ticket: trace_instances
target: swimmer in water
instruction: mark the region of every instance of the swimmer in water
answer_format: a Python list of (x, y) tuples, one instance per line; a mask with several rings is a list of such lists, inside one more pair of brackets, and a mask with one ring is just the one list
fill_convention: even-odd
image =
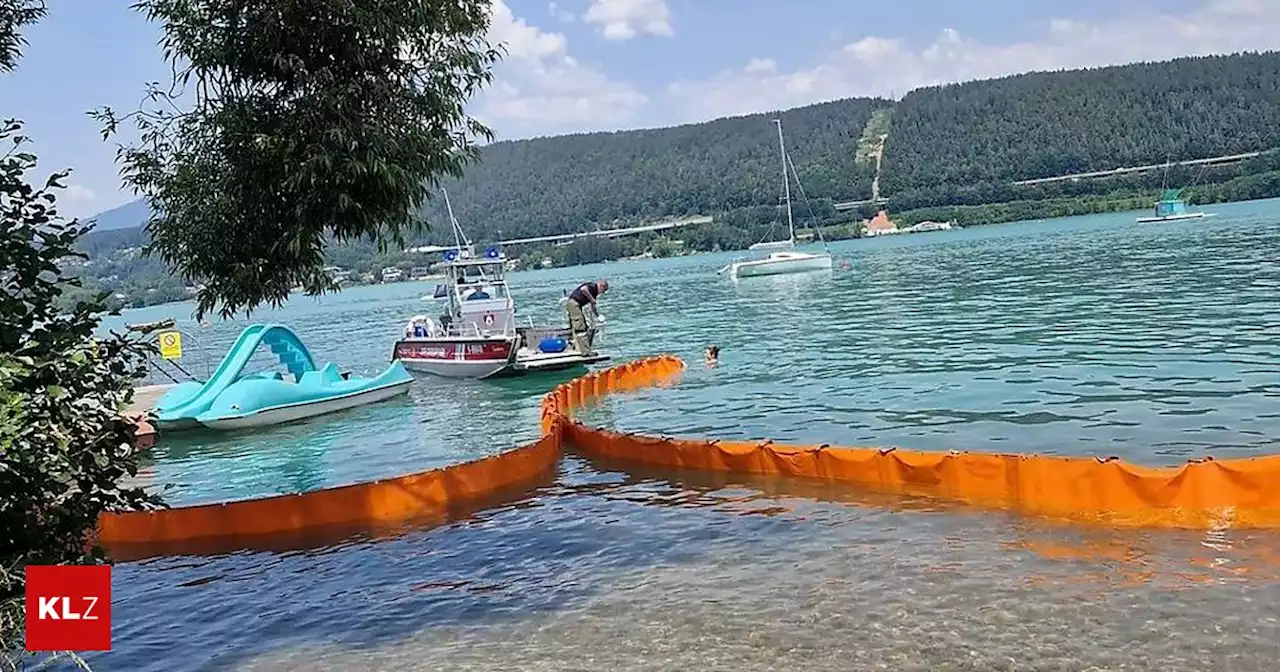
[(705, 353), (705, 363), (709, 366), (715, 366), (718, 362), (718, 357), (720, 349), (719, 346), (712, 345), (707, 347)]

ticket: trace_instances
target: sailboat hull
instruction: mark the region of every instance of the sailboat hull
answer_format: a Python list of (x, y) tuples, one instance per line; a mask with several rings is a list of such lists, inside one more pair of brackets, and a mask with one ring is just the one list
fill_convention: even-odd
[(816, 255), (790, 256), (783, 257), (775, 256), (764, 259), (738, 262), (731, 266), (731, 275), (736, 278), (754, 277), (812, 271), (831, 270), (833, 266), (832, 257), (828, 254), (814, 254)]
[(779, 150), (782, 162), (783, 189), (787, 215), (788, 239), (784, 241), (761, 242), (751, 246), (750, 250), (785, 249), (771, 254), (765, 259), (746, 260), (733, 263), (726, 267), (732, 279), (827, 270), (833, 269), (832, 257), (827, 253), (816, 254), (792, 251), (796, 241), (794, 220), (792, 208), (789, 173), (799, 179), (787, 154), (780, 119), (775, 119), (778, 135)]
[(762, 242), (751, 245), (748, 249), (752, 251), (765, 250), (772, 250), (789, 249), (793, 247), (793, 241), (789, 240), (780, 241)]
[(1137, 219), (1137, 223), (1151, 223), (1177, 221), (1202, 218), (1207, 216), (1211, 213), (1199, 212), (1188, 212), (1163, 216), (1141, 217)]

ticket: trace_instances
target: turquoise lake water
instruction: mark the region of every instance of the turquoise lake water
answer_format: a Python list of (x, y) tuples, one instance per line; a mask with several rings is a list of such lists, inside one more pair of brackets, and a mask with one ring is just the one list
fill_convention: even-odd
[[(97, 669), (921, 669), (1273, 669), (1280, 650), (1276, 605), (1280, 534), (1229, 531), (1195, 533), (1088, 530), (828, 487), (700, 480), (688, 475), (624, 472), (569, 456), (556, 479), (519, 500), (445, 527), (314, 551), (157, 560), (116, 566), (114, 652), (89, 658)], [(1209, 206), (1215, 218), (1139, 226), (1132, 212), (838, 243), (831, 250), (848, 265), (826, 273), (731, 281), (715, 274), (735, 253), (512, 274), (520, 311), (563, 321), (555, 300), (580, 281), (607, 276), (605, 348), (619, 361), (669, 351), (691, 365), (679, 386), (608, 399), (585, 415), (589, 422), (633, 431), (833, 444), (1119, 456), (1143, 464), (1176, 464), (1196, 455), (1245, 456), (1280, 451), (1280, 201)], [(427, 469), (490, 454), (536, 437), (539, 397), (564, 376), (494, 382), (419, 380), (406, 398), (254, 434), (165, 436), (143, 478), (180, 504), (298, 491)], [(431, 284), (362, 287), (254, 315), (295, 328), (317, 358), (360, 373), (380, 371), (406, 318), (427, 308)], [(197, 326), (183, 304), (131, 311), (108, 326), (175, 317), (188, 334), (183, 365), (197, 373), (213, 366), (247, 321)], [(722, 346), (721, 365), (706, 369), (700, 352), (711, 343)]]

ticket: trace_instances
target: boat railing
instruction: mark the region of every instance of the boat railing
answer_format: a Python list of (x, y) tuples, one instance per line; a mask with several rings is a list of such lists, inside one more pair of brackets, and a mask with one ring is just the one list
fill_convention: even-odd
[[(535, 322), (532, 316), (525, 316), (519, 329), (527, 343), (532, 343), (547, 337), (571, 337), (572, 329), (570, 324), (557, 325), (553, 324), (539, 324)], [(587, 323), (587, 331), (592, 342), (603, 332), (603, 323), (588, 312), (584, 315)]]
[(437, 326), (435, 335), (447, 337), (473, 337), (478, 338), (501, 337), (510, 337), (515, 335), (515, 328), (509, 323), (499, 330), (482, 329), (479, 324), (468, 321), (463, 323), (453, 322), (446, 327)]

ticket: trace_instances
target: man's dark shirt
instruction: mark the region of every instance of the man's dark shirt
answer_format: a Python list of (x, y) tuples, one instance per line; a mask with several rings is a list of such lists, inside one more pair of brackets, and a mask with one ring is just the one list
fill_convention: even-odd
[(589, 282), (581, 284), (570, 294), (569, 298), (574, 301), (580, 306), (585, 306), (590, 303), (592, 298), (597, 298), (600, 294), (598, 286), (596, 282)]

